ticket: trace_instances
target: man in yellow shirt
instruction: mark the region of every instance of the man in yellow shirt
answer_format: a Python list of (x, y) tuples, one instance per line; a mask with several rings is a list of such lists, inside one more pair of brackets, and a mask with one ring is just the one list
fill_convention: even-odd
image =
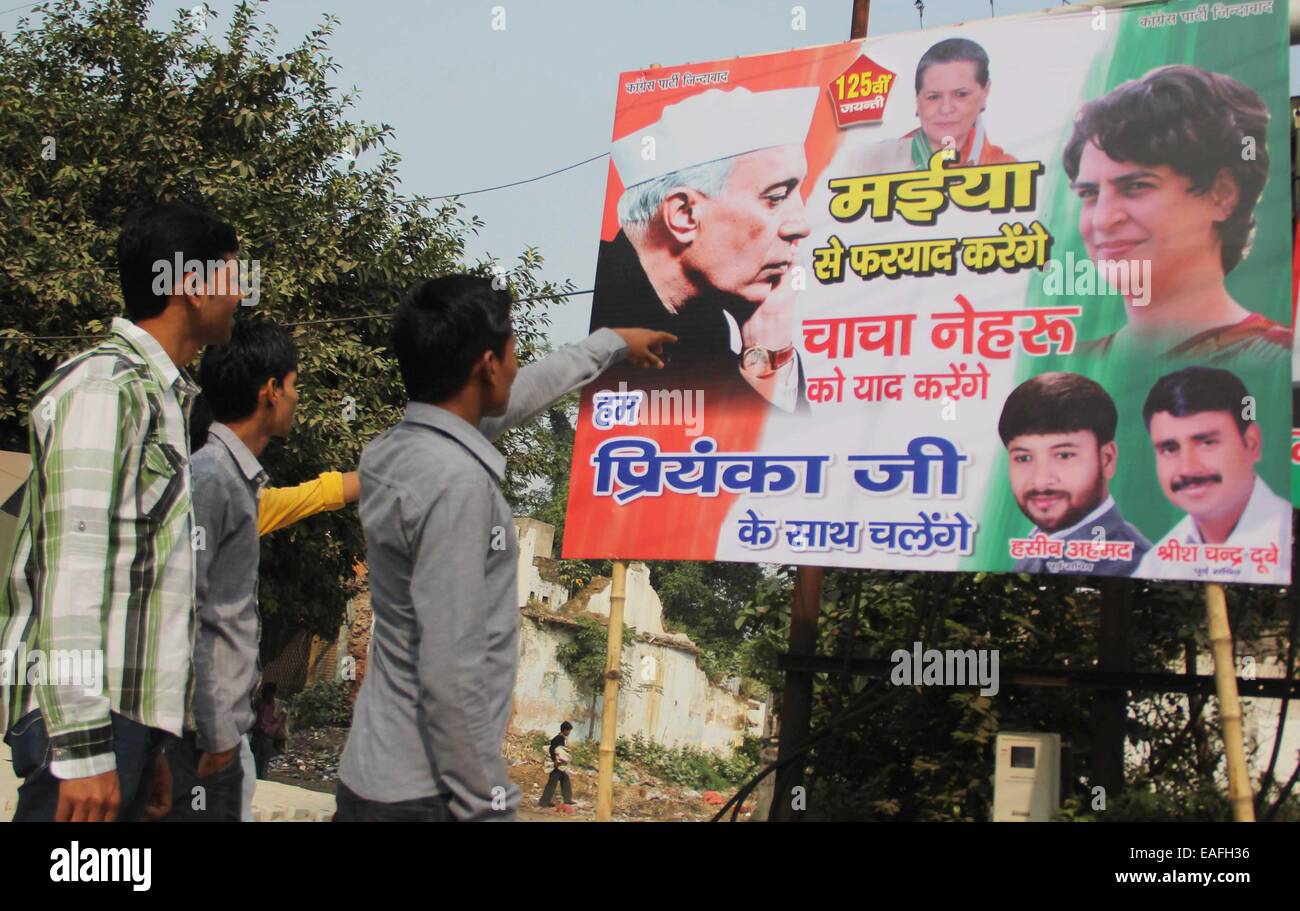
[(346, 472), (330, 471), (321, 473), (318, 478), (293, 487), (267, 488), (262, 491), (259, 500), (258, 527), (260, 537), (286, 527), (302, 519), (324, 511), (332, 511), (357, 501), (360, 490), (358, 473), (354, 471)]

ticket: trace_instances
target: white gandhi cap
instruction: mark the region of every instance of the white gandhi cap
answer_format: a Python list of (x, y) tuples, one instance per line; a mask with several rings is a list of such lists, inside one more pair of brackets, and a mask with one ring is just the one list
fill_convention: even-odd
[[(711, 89), (666, 107), (656, 123), (613, 142), (611, 155), (625, 188), (689, 167), (762, 149), (804, 143), (820, 91), (813, 87), (755, 92), (742, 88), (726, 90)], [(648, 160), (643, 155), (644, 137), (654, 137), (654, 157)]]

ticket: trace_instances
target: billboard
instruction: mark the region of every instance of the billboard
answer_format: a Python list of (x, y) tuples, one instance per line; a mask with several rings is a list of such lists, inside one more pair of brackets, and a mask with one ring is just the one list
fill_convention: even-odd
[(664, 371), (613, 370), (583, 391), (562, 555), (585, 558), (726, 560), (919, 570), (1007, 571), (1284, 584), (1290, 580), (1290, 472), (1283, 443), (1292, 428), (1287, 5), (1262, 0), (1233, 3), (1170, 2), (1126, 10), (1070, 10), (708, 63), (628, 72), (620, 76), (591, 325), (663, 328), (679, 337)]

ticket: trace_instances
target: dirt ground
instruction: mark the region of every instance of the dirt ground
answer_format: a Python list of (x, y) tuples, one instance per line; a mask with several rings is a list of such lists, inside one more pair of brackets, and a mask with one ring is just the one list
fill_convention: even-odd
[[(704, 793), (665, 782), (635, 764), (621, 761), (614, 785), (614, 821), (707, 821), (730, 794)], [(575, 804), (570, 813), (561, 808), (542, 808), (538, 804), (548, 776), (543, 764), (545, 752), (530, 748), (526, 735), (509, 734), (504, 749), (511, 780), (519, 786), (523, 795), (518, 814), (521, 821), (548, 821), (561, 822), (594, 821), (597, 780), (596, 768), (575, 767), (570, 773)], [(272, 780), (320, 791), (333, 792), (339, 760), (348, 732), (343, 728), (311, 728), (291, 734), (286, 753), (276, 757), (270, 763), (267, 776)]]

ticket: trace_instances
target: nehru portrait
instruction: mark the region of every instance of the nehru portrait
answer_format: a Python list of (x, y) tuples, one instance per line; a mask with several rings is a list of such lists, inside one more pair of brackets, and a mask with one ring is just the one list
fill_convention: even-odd
[(619, 235), (601, 245), (591, 327), (635, 325), (669, 331), (678, 338), (664, 372), (654, 378), (659, 386), (703, 386), (724, 396), (761, 397), (786, 411), (794, 410), (799, 398), (799, 363), (792, 340), (793, 297), (788, 286), (798, 242), (810, 234), (800, 187), (808, 171), (803, 145), (819, 93), (815, 87), (754, 92), (739, 88), (708, 90), (665, 107), (658, 121), (613, 142), (612, 159), (626, 189), (618, 202)]

